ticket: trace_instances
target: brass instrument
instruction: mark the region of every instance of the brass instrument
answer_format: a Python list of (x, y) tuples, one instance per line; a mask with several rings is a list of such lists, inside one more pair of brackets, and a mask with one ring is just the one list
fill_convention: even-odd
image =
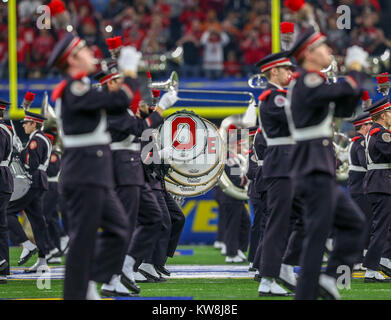
[(148, 87), (152, 89), (157, 89), (167, 91), (173, 90), (179, 93), (181, 92), (188, 93), (199, 93), (200, 95), (205, 94), (218, 94), (227, 96), (228, 95), (238, 96), (239, 95), (244, 95), (249, 96), (248, 100), (222, 99), (209, 99), (200, 97), (196, 98), (187, 98), (179, 97), (178, 101), (199, 102), (227, 103), (236, 104), (243, 104), (248, 105), (251, 103), (255, 102), (255, 98), (252, 92), (248, 91), (239, 91), (219, 90), (185, 89), (179, 89), (179, 79), (177, 74), (174, 70), (166, 81), (160, 82), (151, 82)]
[(249, 78), (248, 83), (249, 87), (257, 89), (265, 89), (267, 85), (268, 82), (267, 81), (262, 73), (261, 73), (253, 75)]
[[(205, 99), (201, 97), (195, 98), (179, 98), (178, 101), (201, 102), (228, 103), (243, 104), (248, 105), (255, 102), (255, 98), (252, 92), (246, 91), (211, 90), (187, 89), (179, 89), (179, 81), (177, 73), (174, 71), (166, 81), (149, 83), (149, 87), (152, 89), (157, 89), (167, 91), (173, 90), (177, 92), (207, 94), (220, 94), (226, 97), (223, 99)], [(237, 199), (244, 200), (248, 200), (247, 191), (249, 183), (248, 182), (242, 189), (235, 186), (223, 170), (218, 171), (218, 178), (217, 182), (223, 191), (227, 194)], [(224, 119), (218, 132), (221, 138), (222, 150), (225, 150), (225, 146), (227, 145), (227, 132), (229, 125), (234, 124), (238, 129), (243, 128), (247, 128), (249, 125), (243, 121), (244, 114), (239, 114), (228, 117)], [(196, 195), (196, 186), (189, 182), (175, 185), (174, 175), (166, 177), (166, 187), (175, 195), (180, 197), (180, 192), (185, 197)], [(245, 100), (226, 99), (227, 95), (245, 95), (249, 96), (249, 99)], [(238, 155), (241, 165), (241, 169), (247, 168), (247, 161), (246, 157), (242, 155)], [(211, 185), (205, 185), (205, 187), (202, 191), (208, 190), (214, 186), (216, 182), (215, 180), (211, 180)], [(225, 161), (225, 154), (221, 154), (220, 158), (220, 162), (224, 159)], [(226, 163), (223, 161), (222, 165)]]

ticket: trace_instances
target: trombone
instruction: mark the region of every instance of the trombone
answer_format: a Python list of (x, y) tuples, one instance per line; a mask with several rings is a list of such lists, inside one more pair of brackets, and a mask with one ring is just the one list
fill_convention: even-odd
[(249, 91), (240, 91), (218, 90), (213, 90), (191, 89), (179, 89), (179, 81), (177, 73), (173, 71), (170, 76), (169, 79), (163, 82), (152, 82), (148, 85), (150, 89), (157, 89), (167, 91), (173, 90), (177, 92), (193, 93), (208, 94), (236, 95), (245, 95), (249, 96), (249, 100), (242, 100), (220, 99), (186, 98), (179, 97), (178, 101), (204, 102), (223, 103), (244, 104), (248, 105), (256, 101), (253, 93)]

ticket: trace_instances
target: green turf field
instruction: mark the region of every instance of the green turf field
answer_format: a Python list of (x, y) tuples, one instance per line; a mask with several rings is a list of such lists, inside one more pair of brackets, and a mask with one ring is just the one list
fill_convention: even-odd
[[(282, 299), (291, 300), (293, 297), (281, 298), (262, 298), (258, 297), (258, 283), (250, 279), (170, 279), (164, 283), (140, 283), (141, 291), (140, 296), (147, 297), (191, 297), (196, 300), (200, 299), (209, 300), (251, 300)], [(37, 280), (9, 280), (7, 284), (0, 285), (0, 299), (50, 299), (61, 298), (63, 282), (62, 280), (51, 280), (51, 285), (50, 289), (37, 289)], [(365, 284), (362, 279), (353, 279), (350, 290), (341, 290), (342, 299), (349, 300), (349, 299), (366, 300), (391, 299), (391, 283), (383, 284)], [(192, 264), (203, 265), (224, 265), (224, 257), (216, 250), (209, 246), (181, 246), (180, 249), (194, 249), (194, 255), (190, 256), (176, 256), (168, 260), (167, 265), (188, 265)], [(21, 252), (21, 248), (11, 248), (11, 266), (17, 266), (17, 261)], [(32, 265), (35, 261), (33, 257), (26, 266)]]

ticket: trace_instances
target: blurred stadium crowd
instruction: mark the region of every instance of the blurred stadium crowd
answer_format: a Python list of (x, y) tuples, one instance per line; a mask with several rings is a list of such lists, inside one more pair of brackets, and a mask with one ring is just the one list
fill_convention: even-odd
[[(89, 44), (98, 58), (110, 56), (106, 49), (105, 38), (122, 34), (125, 45), (133, 45), (144, 53), (162, 54), (180, 45), (184, 48), (183, 63), (179, 69), (181, 77), (206, 77), (212, 79), (247, 76), (259, 72), (253, 67), (255, 63), (271, 52), (271, 43), (270, 0), (70, 0), (65, 2), (72, 17), (72, 22), (78, 32)], [(372, 55), (381, 55), (387, 48), (391, 48), (391, 0), (318, 0), (308, 2), (315, 6), (322, 30), (326, 34), (335, 53), (343, 54), (347, 47), (356, 44), (362, 46)], [(19, 78), (35, 79), (45, 77), (49, 78), (57, 75), (48, 72), (45, 65), (55, 43), (55, 34), (53, 30), (36, 29), (37, 7), (49, 1), (21, 0), (18, 3), (18, 32), (17, 53)], [(0, 78), (8, 78), (7, 4), (0, 2)], [(343, 3), (351, 8), (352, 16), (351, 30), (341, 30), (337, 28), (338, 15), (335, 9)], [(290, 12), (282, 10), (282, 21), (291, 21)]]

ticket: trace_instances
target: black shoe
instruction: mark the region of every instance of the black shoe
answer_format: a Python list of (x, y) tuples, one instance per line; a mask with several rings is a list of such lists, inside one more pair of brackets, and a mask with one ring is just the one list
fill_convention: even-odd
[(391, 277), (391, 269), (381, 264), (379, 266), (381, 271), (389, 277)]
[(121, 296), (134, 297), (139, 297), (139, 294), (133, 293), (124, 293), (118, 292), (114, 290), (107, 290), (103, 289), (101, 290), (101, 294), (102, 296), (111, 297)]
[(29, 253), (23, 258), (18, 261), (18, 266), (25, 264), (34, 254), (38, 252), (38, 249), (36, 248), (31, 251), (29, 251)]
[(164, 266), (157, 265), (154, 265), (155, 268), (157, 272), (165, 275), (169, 277), (171, 273), (169, 272), (171, 271), (167, 270)]
[(0, 271), (1, 271), (5, 270), (8, 266), (9, 265), (7, 259), (6, 261), (5, 259), (1, 261), (0, 264)]
[(283, 279), (279, 277), (275, 279), (278, 284), (281, 285), (290, 291), (295, 292), (295, 289), (296, 287)]
[(255, 274), (253, 280), (257, 282), (261, 282), (262, 276), (261, 278), (260, 274)]
[(6, 277), (4, 278), (0, 277), (0, 284), (7, 284), (7, 278)]
[(372, 278), (366, 277), (364, 279), (364, 283), (386, 283), (391, 282), (391, 278), (379, 279), (378, 279), (375, 277), (370, 277)]
[(164, 282), (165, 280), (163, 277), (164, 281), (161, 281), (162, 277), (157, 277), (139, 268), (138, 271), (139, 272), (145, 277), (149, 280), (151, 281), (151, 280), (155, 282)]
[(282, 294), (272, 293), (271, 292), (267, 293), (262, 292), (258, 292), (259, 297), (274, 297), (272, 296), (281, 297), (289, 297), (294, 295), (291, 293)]
[(129, 290), (137, 294), (140, 293), (140, 288), (135, 282), (130, 279), (123, 273), (122, 273), (120, 277), (120, 280), (123, 285)]
[(248, 271), (251, 272), (256, 272), (258, 269), (254, 267), (249, 267)]

